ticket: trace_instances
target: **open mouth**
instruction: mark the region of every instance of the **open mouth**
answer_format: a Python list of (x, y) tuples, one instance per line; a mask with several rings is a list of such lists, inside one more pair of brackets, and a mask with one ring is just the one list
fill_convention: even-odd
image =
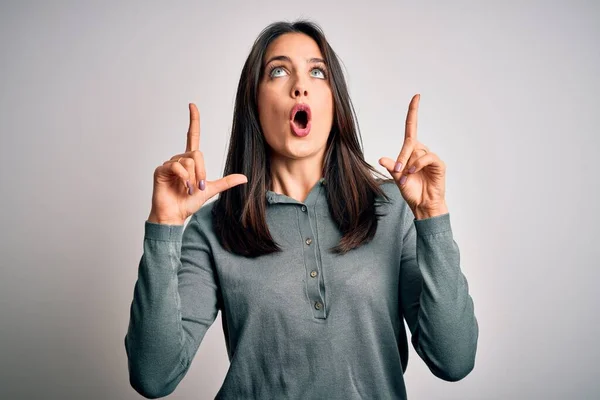
[(301, 111), (297, 111), (295, 115), (293, 120), (296, 126), (297, 126), (301, 129), (302, 129), (306, 128), (308, 121), (308, 115), (306, 111), (299, 110)]
[(291, 128), (293, 132), (296, 136), (303, 137), (308, 135), (310, 131), (311, 125), (311, 110), (309, 104), (305, 104), (297, 103), (292, 109), (290, 113), (290, 120)]

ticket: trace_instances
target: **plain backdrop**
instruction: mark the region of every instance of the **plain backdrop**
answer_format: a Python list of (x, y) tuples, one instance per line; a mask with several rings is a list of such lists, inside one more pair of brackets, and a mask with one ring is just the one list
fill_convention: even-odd
[[(599, 369), (600, 303), (596, 288), (600, 279), (598, 129), (600, 111), (600, 3), (593, 1), (493, 1), (414, 2), (402, 1), (288, 2), (240, 1), (118, 2), (2, 1), (0, 8), (0, 176), (1, 182), (0, 399), (136, 399), (141, 397), (129, 386), (124, 340), (151, 199), (153, 169), (185, 149), (189, 102), (195, 102), (201, 111), (202, 147), (210, 180), (222, 175), (239, 75), (254, 39), (269, 22), (307, 17), (321, 25), (343, 65), (360, 124), (367, 161), (376, 166), (380, 156), (397, 157), (402, 145), (406, 112), (411, 96), (421, 92), (418, 138), (447, 164), (447, 199), (455, 241), (461, 250), (461, 268), (468, 280), (480, 332), (475, 370), (455, 384), (436, 379), (412, 348), (405, 378), (409, 399), (589, 399), (600, 397)], [(213, 399), (229, 367), (219, 316), (205, 337), (186, 376), (170, 399)]]

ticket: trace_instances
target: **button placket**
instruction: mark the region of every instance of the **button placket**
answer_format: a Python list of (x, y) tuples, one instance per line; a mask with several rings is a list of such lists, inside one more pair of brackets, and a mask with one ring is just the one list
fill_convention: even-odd
[(314, 241), (316, 238), (310, 223), (311, 217), (314, 218), (314, 214), (313, 210), (305, 205), (300, 206), (301, 212), (298, 213), (300, 233), (303, 243), (303, 247), (304, 259), (307, 277), (306, 284), (308, 299), (315, 318), (324, 319), (326, 316), (326, 309), (323, 296), (320, 289), (318, 266), (318, 260), (317, 247)]

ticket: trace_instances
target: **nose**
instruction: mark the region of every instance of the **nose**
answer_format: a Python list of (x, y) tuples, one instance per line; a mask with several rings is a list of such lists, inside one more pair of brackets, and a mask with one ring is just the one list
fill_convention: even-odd
[(297, 88), (294, 90), (294, 97), (299, 97), (301, 92), (304, 96), (308, 95), (308, 93), (305, 88), (304, 90)]
[(307, 90), (297, 87), (294, 90), (293, 97), (295, 98), (300, 96), (302, 92), (303, 97), (304, 96), (307, 96), (308, 94)]
[(292, 87), (292, 97), (295, 98), (302, 96), (306, 97), (308, 95), (307, 86), (302, 79), (296, 79), (296, 80)]

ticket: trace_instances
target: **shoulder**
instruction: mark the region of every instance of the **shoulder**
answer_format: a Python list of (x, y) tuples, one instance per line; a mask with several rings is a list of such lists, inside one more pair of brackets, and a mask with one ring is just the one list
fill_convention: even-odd
[(396, 208), (401, 208), (408, 207), (408, 205), (404, 199), (396, 183), (392, 180), (378, 180), (379, 187), (381, 188), (387, 199), (380, 196), (375, 199), (383, 205), (387, 205), (387, 207)]
[(381, 180), (377, 180), (377, 184), (378, 183), (380, 187), (388, 197), (394, 197), (397, 201), (397, 198), (401, 196), (400, 192), (396, 184), (393, 180), (389, 179), (383, 180), (382, 178)]
[(403, 227), (407, 223), (412, 223), (414, 216), (408, 204), (402, 195), (394, 180), (389, 180), (379, 180), (378, 182), (387, 199), (380, 196), (376, 198), (379, 213), (384, 214), (384, 221), (400, 221), (399, 227)]
[(213, 218), (212, 218), (215, 201), (210, 202), (205, 204), (197, 211), (192, 215), (188, 224), (185, 230), (189, 234), (206, 238), (209, 238), (214, 236), (213, 222)]
[(212, 226), (212, 219), (213, 211), (216, 201), (216, 200), (204, 204), (200, 209), (193, 214), (193, 218), (200, 224), (204, 225), (208, 224)]

